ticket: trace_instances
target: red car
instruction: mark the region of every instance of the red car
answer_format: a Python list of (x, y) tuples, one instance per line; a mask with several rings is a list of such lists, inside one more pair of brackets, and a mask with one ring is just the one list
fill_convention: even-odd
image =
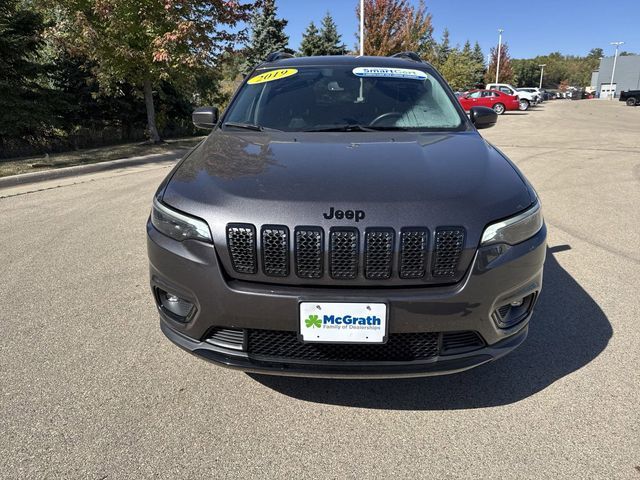
[(519, 110), (519, 101), (517, 96), (509, 95), (497, 90), (472, 90), (458, 98), (465, 111), (469, 111), (471, 107), (478, 106), (483, 106), (491, 108), (498, 114), (501, 115), (506, 111), (515, 110)]

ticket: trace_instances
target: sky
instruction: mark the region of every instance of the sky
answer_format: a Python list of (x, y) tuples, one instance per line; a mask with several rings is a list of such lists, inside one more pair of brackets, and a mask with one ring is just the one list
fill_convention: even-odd
[[(613, 55), (614, 47), (610, 46), (611, 41), (625, 41), (624, 50), (640, 53), (640, 25), (637, 18), (639, 0), (563, 2), (548, 0), (495, 2), (426, 0), (427, 9), (433, 16), (434, 36), (439, 40), (444, 28), (449, 28), (451, 44), (463, 44), (468, 38), (472, 43), (478, 40), (486, 56), (490, 47), (498, 44), (498, 28), (504, 29), (503, 38), (509, 45), (511, 58), (527, 58), (559, 51), (564, 54), (585, 55), (593, 48), (599, 47), (604, 50), (606, 56)], [(278, 16), (290, 20), (285, 32), (290, 36), (290, 47), (297, 49), (304, 31), (312, 19), (318, 26), (327, 10), (332, 14), (343, 40), (350, 49), (356, 46), (357, 19), (354, 11), (360, 0), (276, 0)], [(419, 0), (409, 0), (412, 4), (417, 5)]]

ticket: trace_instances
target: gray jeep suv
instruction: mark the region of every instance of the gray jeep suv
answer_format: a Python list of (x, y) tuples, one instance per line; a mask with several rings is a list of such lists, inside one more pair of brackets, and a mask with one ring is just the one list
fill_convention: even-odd
[(157, 190), (147, 227), (151, 285), (163, 333), (181, 348), (217, 364), (247, 371), (284, 375), (373, 378), (440, 374), (461, 371), (499, 358), (523, 343), (541, 286), (547, 232), (536, 193), (518, 169), (498, 150), (481, 137), (476, 129), (493, 125), (498, 117), (492, 110), (475, 106), (467, 117), (438, 71), (411, 52), (390, 57), (331, 56), (294, 59), (285, 54), (272, 54), (246, 78), (220, 119), (214, 107), (199, 108), (192, 116), (197, 126), (211, 129), (211, 134), (178, 163)]

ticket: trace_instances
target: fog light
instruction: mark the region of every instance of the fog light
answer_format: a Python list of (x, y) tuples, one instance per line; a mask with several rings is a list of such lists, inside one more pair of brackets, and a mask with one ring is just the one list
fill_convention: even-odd
[(522, 298), (503, 305), (496, 309), (492, 315), (493, 318), (498, 327), (504, 329), (513, 327), (525, 319), (530, 314), (534, 304), (536, 294), (533, 293)]
[(178, 321), (184, 322), (188, 320), (194, 309), (193, 303), (173, 293), (167, 292), (158, 288), (156, 290), (158, 303), (161, 310), (171, 318)]

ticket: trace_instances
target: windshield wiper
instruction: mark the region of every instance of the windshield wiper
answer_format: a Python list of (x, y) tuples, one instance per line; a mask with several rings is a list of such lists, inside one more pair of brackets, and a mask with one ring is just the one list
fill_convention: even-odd
[(343, 125), (337, 125), (314, 127), (303, 130), (305, 132), (348, 132), (352, 131), (365, 132), (376, 131), (376, 129), (365, 126), (357, 124), (347, 124)]
[(397, 126), (368, 126), (369, 129), (379, 131), (408, 131), (409, 129), (405, 127)]
[(315, 127), (303, 130), (306, 132), (349, 132), (353, 131), (360, 132), (383, 131), (407, 131), (407, 128), (398, 126), (368, 126), (357, 124), (347, 124), (343, 125), (338, 125)]
[(276, 129), (266, 128), (259, 125), (247, 123), (233, 122), (226, 122), (223, 125), (224, 127), (228, 127), (246, 129), (250, 130), (259, 131), (269, 130), (276, 131)]

